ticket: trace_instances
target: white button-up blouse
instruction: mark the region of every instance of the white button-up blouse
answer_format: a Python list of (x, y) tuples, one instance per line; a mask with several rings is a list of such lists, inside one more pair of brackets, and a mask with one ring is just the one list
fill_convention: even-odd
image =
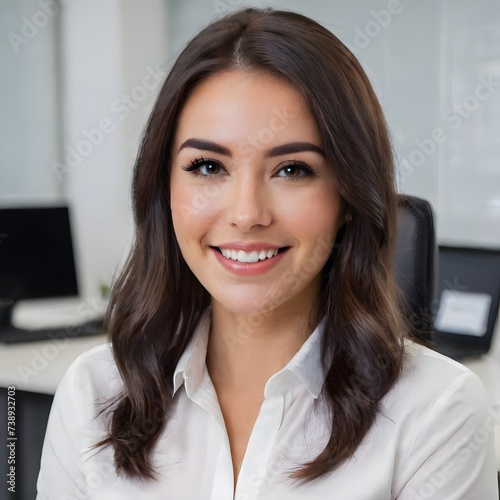
[[(265, 387), (265, 398), (254, 426), (235, 488), (229, 443), (217, 397), (205, 365), (210, 319), (209, 311), (202, 316), (192, 341), (180, 359), (174, 375), (174, 398), (171, 416), (154, 449), (153, 462), (158, 475), (157, 482), (133, 481), (114, 472), (112, 448), (92, 449), (92, 445), (106, 436), (106, 414), (96, 416), (103, 403), (124, 388), (108, 345), (100, 346), (78, 357), (57, 389), (47, 428), (38, 483), (38, 500), (124, 499), (207, 500), (326, 500), (428, 500), (498, 500), (493, 439), (494, 428), (500, 418), (489, 406), (484, 388), (476, 375), (463, 366), (426, 348), (408, 341), (403, 371), (397, 383), (383, 399), (380, 412), (368, 434), (351, 459), (331, 473), (317, 480), (301, 484), (289, 478), (291, 470), (320, 454), (328, 439), (328, 420), (323, 410), (321, 390), (325, 375), (320, 364), (321, 325), (316, 329), (289, 363), (269, 379)], [(146, 432), (151, 422), (144, 421), (141, 430)]]

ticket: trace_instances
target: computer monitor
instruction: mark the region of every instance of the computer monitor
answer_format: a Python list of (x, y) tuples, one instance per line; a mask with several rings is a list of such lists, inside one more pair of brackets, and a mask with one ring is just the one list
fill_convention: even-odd
[(69, 209), (65, 206), (58, 207), (0, 208), (0, 328), (10, 327), (13, 307), (17, 301), (28, 299), (71, 297), (78, 295), (78, 289), (71, 231)]
[(439, 273), (440, 279), (439, 306), (435, 326), (435, 344), (437, 350), (455, 359), (479, 356), (488, 352), (491, 346), (500, 304), (500, 249), (488, 249), (440, 246), (439, 251)]

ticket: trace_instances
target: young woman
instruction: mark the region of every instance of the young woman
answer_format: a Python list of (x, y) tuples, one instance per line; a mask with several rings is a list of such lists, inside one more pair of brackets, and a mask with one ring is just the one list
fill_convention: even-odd
[(127, 264), (112, 292), (109, 314), (110, 345), (97, 348), (77, 359), (58, 388), (49, 422), (38, 485), (40, 500), (69, 498), (136, 499), (326, 499), (497, 499), (496, 471), (486, 395), (477, 377), (464, 367), (411, 341), (399, 308), (392, 267), (396, 204), (391, 146), (381, 108), (367, 78), (356, 59), (338, 39), (312, 20), (290, 12), (248, 9), (230, 15), (208, 26), (189, 43), (171, 70), (152, 112), (136, 165), (133, 188), (136, 240)]

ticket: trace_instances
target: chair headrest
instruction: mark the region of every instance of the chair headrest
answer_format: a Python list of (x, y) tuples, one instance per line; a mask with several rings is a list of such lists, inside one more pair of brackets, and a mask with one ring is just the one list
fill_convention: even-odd
[(436, 311), (433, 303), (437, 295), (437, 271), (438, 255), (432, 209), (429, 202), (417, 197), (400, 195), (398, 202), (398, 228), (396, 242), (395, 262), (396, 270), (396, 281), (403, 294), (406, 310), (410, 320), (423, 338), (428, 340), (432, 339), (433, 325)]

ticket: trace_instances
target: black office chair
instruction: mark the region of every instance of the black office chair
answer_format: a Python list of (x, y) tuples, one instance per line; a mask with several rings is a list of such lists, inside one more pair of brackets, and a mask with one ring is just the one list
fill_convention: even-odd
[(400, 195), (398, 205), (398, 228), (395, 257), (396, 273), (396, 280), (402, 293), (401, 299), (403, 307), (416, 335), (425, 343), (431, 344), (433, 336), (433, 326), (436, 312), (434, 301), (437, 296), (437, 281), (438, 251), (436, 241), (432, 209), (430, 203), (420, 198)]

